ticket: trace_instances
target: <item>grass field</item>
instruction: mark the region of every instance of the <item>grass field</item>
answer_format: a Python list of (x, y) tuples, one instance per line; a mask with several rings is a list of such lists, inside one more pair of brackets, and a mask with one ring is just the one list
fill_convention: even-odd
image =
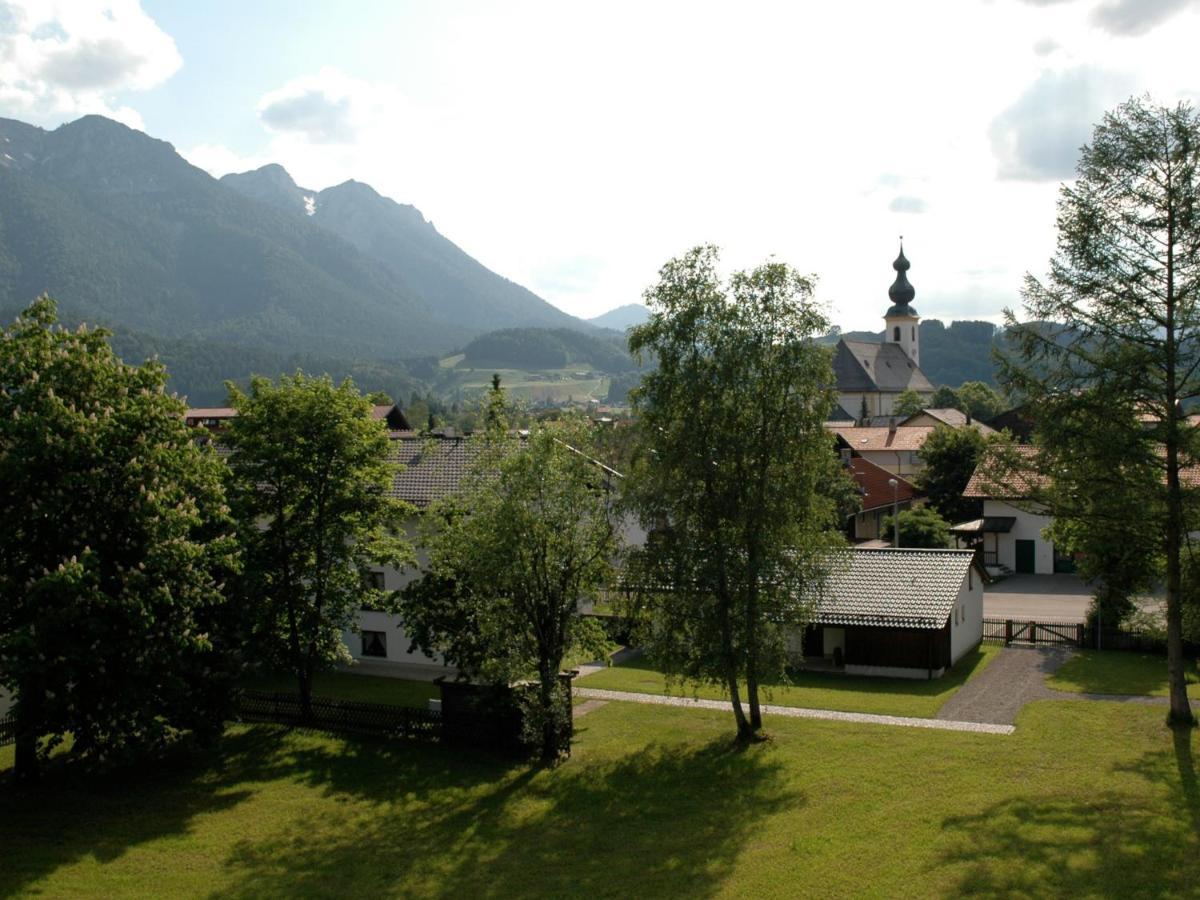
[[(1163, 656), (1109, 651), (1084, 650), (1077, 653), (1052, 676), (1047, 679), (1047, 685), (1055, 689), (1074, 692), (1113, 694), (1138, 694), (1164, 697), (1168, 695), (1166, 662)], [(1189, 683), (1188, 693), (1191, 698), (1200, 700), (1200, 675), (1197, 671), (1196, 660), (1191, 660), (1187, 673)]]
[[(732, 744), (730, 714), (611, 703), (580, 719), (574, 756), (553, 770), (512, 767), (475, 755), (422, 746), (353, 740), (263, 726), (230, 728), (217, 754), (88, 781), (51, 772), (47, 785), (27, 793), (0, 786), (0, 895), (230, 897), (404, 896), (421, 897), (620, 897), (1065, 896), (1192, 897), (1200, 880), (1200, 796), (1195, 759), (1200, 747), (1196, 732), (1174, 734), (1163, 727), (1161, 709), (1114, 704), (1043, 701), (1025, 708), (1011, 737), (812, 721), (768, 720), (771, 741), (741, 749)], [(0, 751), (0, 770), (11, 764), (11, 747)]]
[[(793, 677), (792, 684), (768, 686), (762, 702), (778, 705), (904, 716), (931, 717), (965, 681), (981, 672), (995, 656), (997, 648), (991, 645), (982, 646), (959, 661), (945, 677), (932, 680), (887, 679), (849, 676), (834, 673), (800, 672)], [(642, 657), (578, 679), (575, 685), (579, 687), (696, 697), (721, 700), (727, 699), (727, 694), (717, 687), (671, 684)]]
[(445, 359), (440, 362), (443, 372), (437, 382), (437, 390), (446, 395), (458, 390), (469, 397), (483, 394), (490, 387), (493, 373), (500, 374), (504, 388), (512, 398), (528, 402), (542, 401), (561, 402), (571, 398), (582, 404), (590, 400), (602, 401), (606, 398), (610, 379), (606, 376), (580, 377), (578, 366), (564, 368), (532, 371), (489, 367), (467, 368), (460, 365), (461, 357), (449, 365)]

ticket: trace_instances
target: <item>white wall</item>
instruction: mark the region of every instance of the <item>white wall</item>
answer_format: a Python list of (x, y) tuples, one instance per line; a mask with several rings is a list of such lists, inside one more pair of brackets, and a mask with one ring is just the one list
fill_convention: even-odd
[(919, 453), (912, 451), (874, 450), (863, 450), (855, 447), (855, 452), (869, 461), (891, 473), (906, 477), (920, 473), (924, 468), (924, 463)]
[(982, 579), (972, 566), (960, 587), (955, 607), (950, 617), (951, 627), (951, 665), (981, 642), (982, 636), (983, 602), (983, 588)]
[(1053, 574), (1053, 545), (1043, 537), (1041, 532), (1052, 523), (1050, 517), (1027, 511), (997, 500), (984, 500), (984, 517), (996, 516), (1015, 517), (1016, 521), (1009, 533), (997, 535), (998, 562), (1016, 572), (1016, 540), (1031, 540), (1035, 542), (1035, 574)]

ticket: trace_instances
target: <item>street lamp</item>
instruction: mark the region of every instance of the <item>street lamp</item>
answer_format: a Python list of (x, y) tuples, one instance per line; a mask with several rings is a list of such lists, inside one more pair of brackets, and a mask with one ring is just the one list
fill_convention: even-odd
[(889, 478), (888, 483), (892, 490), (893, 496), (893, 523), (894, 529), (893, 545), (896, 549), (900, 547), (898, 510), (898, 481), (894, 478)]

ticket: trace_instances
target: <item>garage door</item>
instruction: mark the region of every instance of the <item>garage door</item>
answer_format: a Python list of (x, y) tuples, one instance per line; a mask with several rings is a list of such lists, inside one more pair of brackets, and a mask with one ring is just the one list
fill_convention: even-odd
[(1017, 573), (1031, 574), (1035, 573), (1035, 541), (1017, 539), (1015, 543), (1015, 567)]

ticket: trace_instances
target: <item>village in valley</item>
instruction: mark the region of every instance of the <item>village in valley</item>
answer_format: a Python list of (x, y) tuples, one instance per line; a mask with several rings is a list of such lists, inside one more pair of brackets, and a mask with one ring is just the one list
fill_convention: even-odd
[[(1200, 115), (1168, 65), (1071, 101), (1083, 70), (1054, 68), (1109, 46), (1168, 48), (1200, 20), (1194, 4), (984, 2), (962, 22), (991, 22), (996, 41), (1023, 46), (1040, 15), (1058, 30), (1032, 47), (1033, 87), (988, 126), (1000, 189), (978, 222), (945, 226), (916, 191), (959, 204), (966, 189), (900, 151), (871, 186), (844, 200), (848, 222), (887, 196), (894, 235), (864, 227), (846, 255), (790, 215), (726, 232), (721, 214), (673, 209), (584, 255), (539, 262), (482, 211), (475, 232), (436, 160), (460, 153), (459, 115), (500, 128), (485, 108), (421, 93), (423, 110), (386, 85), (328, 67), (262, 94), (254, 114), (271, 141), (252, 154), (231, 129), (184, 152), (153, 136), (127, 100), (168, 90), (183, 54), (213, 66), (228, 50), (191, 18), (154, 2), (53, 11), (19, 0), (1, 16), (0, 216), (0, 896), (81, 896), (728, 897), (1196, 896), (1200, 884), (1200, 180)], [(531, 41), (529, 10), (454, 16), (407, 7), (323, 23), (365, 61), (403, 24), (432, 40), (404, 45), (434, 70), (488, 33)], [(428, 191), (489, 247), (485, 266), (410, 207), (343, 173), (348, 160), (389, 178), (374, 151), (400, 111), (429, 132), (394, 141), (398, 160), (429, 165)], [(1039, 226), (963, 261), (965, 234), (1046, 187), (1046, 256), (1006, 261)], [(642, 280), (589, 319), (561, 298), (626, 278), (625, 265)], [(967, 127), (937, 118), (950, 143), (926, 145), (957, 178), (969, 179)], [(805, 227), (815, 252), (745, 254), (766, 231)], [(645, 88), (603, 84), (556, 51), (562, 77), (640, 106)], [(93, 57), (116, 66), (125, 44), (156, 64), (83, 84)], [(684, 239), (648, 264), (642, 244), (713, 227), (734, 249)], [(808, 14), (772, 8), (743, 13), (757, 26), (801, 27)], [(695, 171), (678, 155), (660, 174), (665, 198)], [(691, 24), (707, 34), (749, 26), (706, 9)], [(488, 268), (507, 254), (543, 296)], [(1003, 307), (962, 287), (1008, 278)], [(932, 12), (897, 27), (924, 48)], [(575, 227), (566, 221), (544, 231), (546, 260)], [(849, 48), (841, 13), (812, 26)], [(535, 77), (513, 62), (491, 70), (504, 86)], [(528, 205), (563, 210), (559, 191), (531, 191)], [(148, 122), (176, 122), (177, 110), (147, 99)], [(588, 60), (619, 14), (574, 49)], [(559, 35), (565, 10), (541, 10), (537, 24)], [(916, 99), (886, 113), (930, 123)], [(276, 25), (246, 10), (245, 40)], [(672, 48), (677, 64), (698, 74), (691, 51)], [(622, 179), (640, 177), (605, 143)], [(579, 188), (603, 219), (603, 191)], [(812, 202), (841, 195), (812, 179)], [(945, 84), (914, 62), (916, 84)]]

